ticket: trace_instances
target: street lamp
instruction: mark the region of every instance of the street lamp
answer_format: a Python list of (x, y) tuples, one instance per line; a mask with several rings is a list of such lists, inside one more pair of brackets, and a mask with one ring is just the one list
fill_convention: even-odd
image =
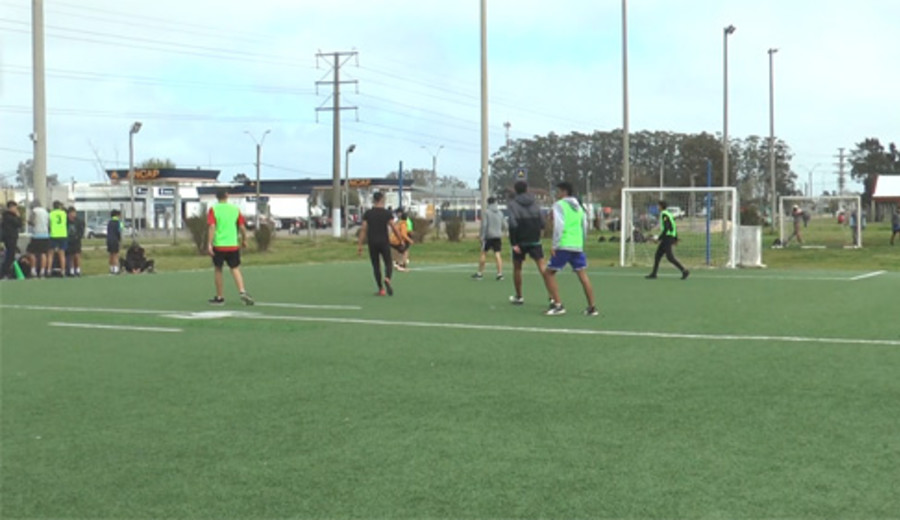
[(135, 201), (134, 178), (135, 174), (134, 165), (134, 150), (133, 141), (134, 135), (140, 131), (142, 127), (142, 123), (138, 121), (135, 121), (130, 129), (129, 136), (129, 182), (131, 203), (132, 239), (134, 239), (137, 225), (135, 207)]
[(349, 154), (355, 152), (356, 144), (352, 144), (345, 150), (345, 178), (343, 194), (344, 198), (343, 202), (344, 208), (344, 224), (345, 234), (349, 235)]
[(776, 47), (768, 49), (769, 61), (769, 106), (770, 126), (769, 149), (769, 160), (771, 191), (772, 224), (773, 230), (775, 225), (774, 210), (777, 201), (776, 186), (775, 147), (774, 120), (774, 54), (779, 51)]
[(724, 102), (723, 113), (723, 187), (728, 187), (729, 165), (728, 113), (728, 36), (734, 33), (737, 28), (733, 25), (729, 25), (723, 29), (723, 54), (724, 60), (723, 73), (724, 79), (723, 98)]
[(261, 170), (261, 151), (265, 138), (272, 130), (267, 129), (262, 135), (258, 142), (253, 135), (248, 131), (243, 132), (246, 134), (253, 140), (256, 145), (256, 225), (258, 229), (260, 223), (263, 206), (261, 200), (260, 172)]
[(623, 169), (623, 184), (625, 188), (630, 187), (630, 139), (628, 83), (628, 56), (627, 15), (627, 0), (622, 0), (622, 53), (623, 57), (622, 61), (623, 71)]
[(433, 154), (428, 147), (423, 145), (420, 147), (432, 156), (432, 177), (431, 181), (432, 187), (433, 222), (437, 232), (438, 219), (438, 209), (436, 191), (436, 166), (438, 157), (441, 150), (445, 147), (441, 144)]

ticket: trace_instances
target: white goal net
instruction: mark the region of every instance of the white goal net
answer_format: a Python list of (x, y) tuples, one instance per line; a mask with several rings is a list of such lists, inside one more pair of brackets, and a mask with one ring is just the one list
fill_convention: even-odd
[(673, 253), (685, 267), (736, 267), (738, 262), (737, 229), (739, 225), (738, 215), (739, 205), (736, 188), (623, 188), (619, 225), (621, 231), (620, 266), (652, 266), (657, 246), (651, 239), (660, 234), (658, 201), (664, 200), (675, 219), (678, 236), (678, 242)]
[(862, 247), (862, 230), (865, 226), (866, 214), (861, 211), (861, 197), (855, 196), (823, 196), (815, 197), (785, 196), (779, 198), (779, 240), (775, 247), (797, 247), (818, 249), (825, 248), (855, 248)]

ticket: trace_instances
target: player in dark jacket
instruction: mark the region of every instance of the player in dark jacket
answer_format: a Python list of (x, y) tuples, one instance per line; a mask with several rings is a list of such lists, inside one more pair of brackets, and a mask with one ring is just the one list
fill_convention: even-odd
[(516, 195), (507, 205), (509, 213), (509, 234), (512, 251), (513, 269), (513, 276), (515, 295), (510, 297), (510, 302), (515, 305), (521, 305), (525, 302), (522, 293), (522, 267), (526, 256), (531, 256), (543, 278), (544, 272), (544, 258), (541, 241), (541, 236), (544, 225), (544, 221), (540, 207), (532, 194), (528, 193), (528, 187), (526, 181), (517, 181), (514, 186)]

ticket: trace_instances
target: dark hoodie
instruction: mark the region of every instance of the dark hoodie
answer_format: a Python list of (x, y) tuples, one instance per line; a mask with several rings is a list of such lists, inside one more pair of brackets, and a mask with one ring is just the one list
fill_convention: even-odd
[(22, 226), (22, 221), (20, 217), (8, 209), (4, 209), (2, 216), (2, 230), (0, 230), (0, 234), (3, 238), (3, 242), (9, 244), (14, 244), (17, 242), (20, 230)]
[(519, 194), (508, 204), (509, 218), (509, 230), (510, 242), (512, 246), (521, 245), (534, 245), (541, 243), (541, 234), (544, 226), (544, 222), (541, 211), (532, 194), (528, 193)]

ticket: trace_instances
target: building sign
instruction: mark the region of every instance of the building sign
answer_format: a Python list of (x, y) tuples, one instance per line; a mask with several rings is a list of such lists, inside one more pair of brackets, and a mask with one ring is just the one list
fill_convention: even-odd
[(161, 196), (174, 196), (175, 192), (175, 188), (159, 188), (158, 191), (158, 195)]
[[(220, 172), (216, 170), (184, 169), (173, 168), (143, 168), (134, 170), (134, 182), (152, 182), (160, 180), (168, 180), (171, 182), (215, 182)], [(111, 181), (129, 180), (129, 170), (106, 170)]]
[(358, 188), (363, 188), (371, 186), (371, 179), (349, 179), (349, 187)]
[(135, 188), (135, 195), (147, 195), (148, 191), (148, 188), (144, 187), (137, 187), (139, 188)]

